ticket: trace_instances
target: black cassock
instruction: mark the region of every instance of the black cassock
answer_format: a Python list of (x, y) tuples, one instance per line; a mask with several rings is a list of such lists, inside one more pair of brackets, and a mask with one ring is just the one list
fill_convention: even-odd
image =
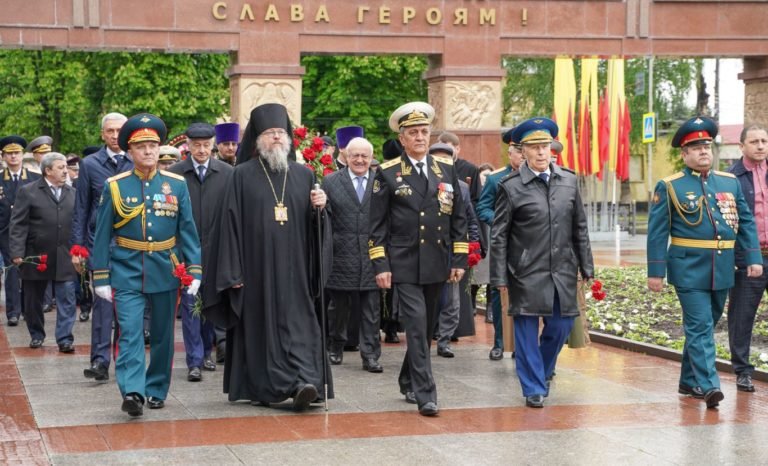
[[(284, 173), (267, 172), (261, 162), (256, 158), (236, 166), (220, 208), (204, 272), (203, 295), (204, 315), (215, 323), (227, 327), (227, 347), (224, 377), (224, 392), (229, 394), (229, 401), (244, 400), (267, 402), (280, 402), (294, 395), (297, 388), (307, 383), (313, 384), (323, 397), (323, 355), (320, 329), (314, 305), (314, 298), (319, 285), (317, 270), (321, 255), (318, 251), (316, 235), (317, 221), (323, 222), (325, 243), (330, 243), (330, 222), (324, 213), (319, 221), (310, 200), (310, 192), (315, 182), (314, 174), (302, 165), (290, 161), (284, 200), (289, 221), (282, 225), (275, 219), (276, 196), (281, 197)], [(329, 398), (333, 398), (330, 371), (328, 367)], [(322, 256), (329, 257), (332, 250), (324, 245)], [(237, 283), (243, 283), (243, 288), (231, 289)], [(274, 187), (274, 195), (266, 174)], [(326, 277), (331, 267), (326, 265)]]

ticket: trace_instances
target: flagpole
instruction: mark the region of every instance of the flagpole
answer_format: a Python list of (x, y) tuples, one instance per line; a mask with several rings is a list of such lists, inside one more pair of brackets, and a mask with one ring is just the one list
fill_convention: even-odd
[[(653, 179), (653, 143), (649, 143), (647, 146), (648, 168), (647, 178), (648, 182), (648, 198), (649, 210), (653, 191), (654, 190)], [(649, 57), (648, 102), (648, 111), (649, 113), (653, 112), (653, 95), (654, 89), (653, 85), (654, 63), (654, 56)]]

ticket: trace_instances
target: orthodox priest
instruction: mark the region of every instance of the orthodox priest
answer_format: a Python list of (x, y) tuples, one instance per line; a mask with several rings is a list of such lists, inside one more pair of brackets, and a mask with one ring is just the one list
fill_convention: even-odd
[(266, 406), (292, 398), (294, 410), (306, 410), (311, 403), (322, 400), (321, 388), (327, 382), (331, 398), (330, 371), (324, 359), (320, 328), (314, 306), (314, 295), (321, 285), (317, 272), (321, 254), (316, 236), (317, 222), (321, 222), (327, 234), (322, 235), (330, 239), (329, 223), (325, 218), (326, 195), (322, 190), (313, 188), (316, 181), (313, 173), (304, 166), (290, 160), (292, 149), (292, 131), (286, 108), (279, 104), (263, 104), (252, 110), (232, 177), (220, 207), (206, 263), (211, 264), (211, 273), (206, 274), (203, 298), (205, 315), (215, 323), (228, 328), (224, 388), (231, 401), (246, 400)]

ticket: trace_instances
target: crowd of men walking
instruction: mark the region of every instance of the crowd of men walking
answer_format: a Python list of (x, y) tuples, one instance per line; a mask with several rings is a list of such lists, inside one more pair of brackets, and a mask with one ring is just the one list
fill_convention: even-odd
[[(0, 140), (5, 167), (0, 184), (0, 251), (4, 259), (7, 325), (16, 327), (23, 316), (34, 349), (45, 343), (44, 309), (56, 308), (56, 342), (61, 353), (74, 352), (73, 326), (79, 304), (81, 321), (91, 321), (90, 363), (83, 376), (102, 382), (108, 381), (113, 355), (123, 411), (134, 417), (164, 406), (170, 383), (175, 319), (181, 318), (188, 380), (195, 383), (224, 363), (224, 390), (230, 401), (246, 400), (263, 407), (290, 399), (297, 411), (333, 397), (332, 366), (344, 363), (345, 350), (358, 351), (363, 371), (382, 373), (380, 333), (386, 342), (399, 343), (398, 330), (404, 330), (407, 348), (397, 379), (401, 394), (426, 417), (440, 413), (430, 356), (433, 339), (440, 357), (455, 357), (451, 342), (474, 333), (475, 298), (480, 285), (487, 285), (488, 317), (496, 335), (488, 358), (498, 362), (504, 355), (502, 320), (506, 312), (513, 317), (515, 366), (527, 407), (540, 408), (549, 394), (558, 356), (578, 316), (577, 281), (588, 283), (595, 275), (587, 224), (575, 174), (553, 162), (559, 128), (550, 118), (530, 118), (502, 135), (510, 160), (503, 167), (475, 166), (459, 157), (463, 147), (454, 133), (432, 134), (433, 107), (423, 102), (408, 102), (393, 112), (388, 124), (397, 137), (385, 142), (381, 164), (360, 126), (340, 127), (335, 138), (322, 137), (324, 155), (335, 155), (335, 170), (320, 181), (296, 156), (293, 127), (282, 104), (264, 104), (253, 109), (241, 140), (237, 123), (191, 123), (185, 132), (183, 149), (160, 145), (168, 139), (164, 121), (148, 112), (129, 117), (111, 112), (100, 121), (103, 144), (82, 158), (52, 152), (53, 141), (45, 135), (29, 143), (17, 135)], [(718, 128), (703, 116), (686, 122), (674, 137), (673, 146), (681, 147), (686, 170), (660, 181), (651, 203), (648, 240), (649, 288), (659, 292), (666, 274), (680, 297), (686, 339), (679, 393), (701, 398), (713, 409), (723, 397), (715, 369), (713, 332), (730, 288), (729, 327), (739, 390), (753, 391), (748, 340), (765, 283), (762, 266), (768, 245), (766, 214), (768, 137), (763, 127), (751, 126), (742, 133), (743, 158), (729, 174), (712, 170), (710, 144)], [(468, 254), (477, 247), (485, 260), (468, 275)], [(25, 168), (24, 152), (34, 155)]]

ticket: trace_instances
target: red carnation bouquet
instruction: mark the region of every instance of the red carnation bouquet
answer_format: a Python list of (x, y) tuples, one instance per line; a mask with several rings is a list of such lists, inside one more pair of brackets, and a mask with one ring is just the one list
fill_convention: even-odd
[(469, 279), (467, 283), (468, 292), (471, 287), (474, 269), (474, 268), (482, 259), (481, 250), (481, 246), (479, 242), (469, 242), (468, 247), (468, 257)]
[[(185, 263), (180, 263), (175, 266), (172, 275), (180, 280), (180, 284), (181, 288), (185, 288), (191, 285), (194, 279), (192, 275), (187, 272)], [(200, 318), (202, 314), (202, 299), (199, 293), (195, 296), (195, 302), (192, 311), (192, 316), (195, 317)]]
[(595, 279), (592, 284), (591, 287), (592, 294), (592, 298), (598, 301), (602, 301), (607, 295), (603, 289), (603, 285), (601, 281)]
[(47, 263), (48, 255), (46, 254), (42, 254), (37, 256), (28, 256), (23, 258), (19, 264), (13, 264), (9, 266), (2, 268), (3, 272), (12, 267), (18, 267), (23, 264), (31, 264), (36, 266), (36, 270), (40, 272), (45, 272), (48, 267)]
[(319, 183), (323, 178), (335, 171), (333, 157), (329, 154), (323, 154), (324, 146), (324, 142), (321, 137), (313, 136), (314, 132), (308, 130), (306, 127), (302, 126), (293, 130), (293, 142), (294, 148), (302, 157), (305, 162), (305, 166), (314, 172)]
[(78, 245), (73, 245), (68, 253), (74, 258), (78, 258), (81, 268), (80, 270), (81, 286), (85, 284), (87, 269), (87, 260), (89, 256), (88, 248)]

